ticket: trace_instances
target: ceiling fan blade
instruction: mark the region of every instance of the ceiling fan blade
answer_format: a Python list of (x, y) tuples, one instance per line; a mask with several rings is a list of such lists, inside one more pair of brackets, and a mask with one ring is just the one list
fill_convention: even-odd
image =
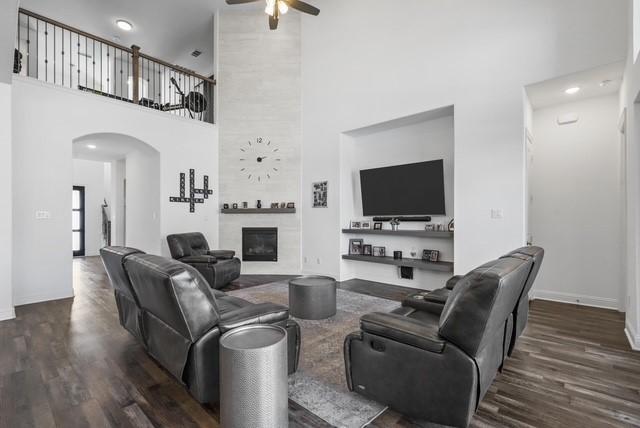
[(269, 16), (269, 26), (271, 30), (276, 30), (278, 27), (279, 20), (277, 16)]
[(302, 12), (316, 16), (320, 13), (319, 9), (309, 4), (299, 0), (281, 0), (285, 3), (290, 7)]
[(261, 0), (226, 0), (226, 3), (230, 5), (241, 4), (250, 3), (259, 1)]

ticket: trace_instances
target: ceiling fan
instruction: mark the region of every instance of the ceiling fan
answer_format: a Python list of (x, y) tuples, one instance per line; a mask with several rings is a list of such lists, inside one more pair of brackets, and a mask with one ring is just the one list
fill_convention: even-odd
[[(299, 0), (266, 0), (266, 5), (265, 12), (269, 17), (269, 26), (272, 31), (277, 29), (280, 16), (286, 14), (290, 7), (304, 13), (310, 14), (316, 16), (320, 13), (319, 9), (309, 4)], [(226, 0), (226, 3), (231, 5), (257, 2), (263, 0)]]

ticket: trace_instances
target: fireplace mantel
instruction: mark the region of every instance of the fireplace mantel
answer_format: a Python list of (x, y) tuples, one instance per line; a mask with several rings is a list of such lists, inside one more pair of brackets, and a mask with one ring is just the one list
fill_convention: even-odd
[(256, 208), (250, 208), (244, 209), (238, 208), (240, 209), (222, 209), (221, 212), (223, 214), (292, 214), (296, 213), (296, 208), (264, 208), (260, 209)]

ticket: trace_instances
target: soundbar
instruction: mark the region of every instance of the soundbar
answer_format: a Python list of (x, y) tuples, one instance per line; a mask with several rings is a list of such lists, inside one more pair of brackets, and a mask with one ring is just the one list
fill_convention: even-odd
[(397, 216), (395, 217), (374, 217), (373, 220), (375, 222), (387, 222), (392, 220), (397, 219), (402, 222), (430, 222), (432, 218), (429, 216)]

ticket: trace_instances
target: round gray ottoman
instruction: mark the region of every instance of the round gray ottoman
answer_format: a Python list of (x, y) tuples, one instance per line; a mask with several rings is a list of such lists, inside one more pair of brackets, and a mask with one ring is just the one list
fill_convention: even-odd
[(221, 426), (225, 428), (279, 428), (288, 427), (288, 381), (287, 358), (287, 334), (284, 328), (271, 325), (251, 325), (237, 328), (226, 333), (220, 338), (220, 398)]
[(322, 276), (305, 276), (289, 280), (289, 302), (290, 314), (295, 317), (304, 319), (315, 320), (325, 319), (336, 315), (336, 281), (334, 278)]

